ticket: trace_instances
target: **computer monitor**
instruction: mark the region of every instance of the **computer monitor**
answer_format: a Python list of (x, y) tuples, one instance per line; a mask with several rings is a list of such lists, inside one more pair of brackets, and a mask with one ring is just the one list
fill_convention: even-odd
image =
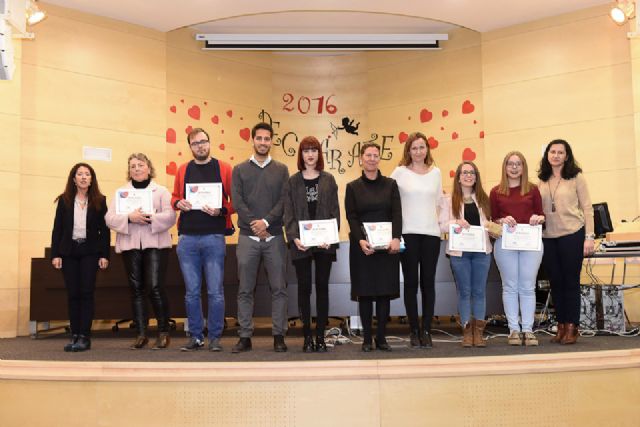
[(605, 202), (593, 204), (594, 214), (594, 231), (597, 238), (605, 237), (606, 233), (614, 231), (608, 207), (608, 204)]

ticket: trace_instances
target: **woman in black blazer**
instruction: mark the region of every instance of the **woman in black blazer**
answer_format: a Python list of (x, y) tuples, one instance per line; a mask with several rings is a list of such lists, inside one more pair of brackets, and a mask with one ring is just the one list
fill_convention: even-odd
[[(326, 352), (327, 348), (324, 339), (324, 331), (328, 322), (329, 302), (328, 285), (332, 262), (336, 260), (336, 245), (325, 244), (317, 247), (305, 247), (300, 240), (298, 220), (311, 220), (336, 219), (339, 227), (340, 214), (336, 181), (332, 175), (323, 171), (324, 164), (321, 146), (318, 140), (312, 136), (307, 136), (299, 144), (297, 165), (299, 172), (290, 177), (285, 187), (284, 198), (284, 217), (286, 233), (298, 281), (298, 300), (300, 315), (303, 325), (304, 341), (303, 352)], [(315, 259), (316, 301), (317, 320), (316, 325), (316, 339), (315, 344), (311, 335), (311, 317), (310, 300), (312, 287), (311, 264)]]
[(70, 171), (64, 192), (56, 198), (57, 206), (52, 234), (51, 251), (52, 264), (54, 268), (62, 270), (68, 294), (68, 308), (72, 340), (64, 347), (64, 351), (78, 352), (87, 350), (91, 348), (90, 334), (94, 311), (94, 293), (97, 268), (107, 269), (110, 247), (110, 233), (105, 223), (104, 217), (107, 211), (106, 198), (100, 192), (95, 172), (91, 166), (85, 163), (77, 163)]

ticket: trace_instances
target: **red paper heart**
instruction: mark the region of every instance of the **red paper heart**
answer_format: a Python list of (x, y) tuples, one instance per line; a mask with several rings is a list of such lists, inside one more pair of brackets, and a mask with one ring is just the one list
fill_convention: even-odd
[(231, 156), (230, 159), (232, 162), (234, 160), (234, 156)]
[(187, 112), (189, 116), (195, 120), (199, 120), (200, 118), (200, 107), (196, 105), (194, 105), (190, 108), (189, 108)]
[(470, 148), (465, 148), (462, 154), (462, 159), (465, 161), (471, 161), (475, 160), (476, 156), (476, 153)]
[(173, 106), (170, 106), (169, 110), (173, 113), (176, 113), (176, 109), (177, 110), (175, 105), (171, 105)]
[(442, 117), (447, 117), (449, 113), (448, 110), (444, 109), (446, 110), (442, 110), (442, 114), (441, 112)]
[(449, 176), (452, 178), (456, 177), (455, 176), (455, 172), (454, 170), (450, 170), (449, 172)]
[(224, 134), (224, 129), (221, 129), (221, 134)]
[(206, 107), (208, 104), (208, 103), (209, 102), (205, 101), (203, 102)]
[(485, 136), (485, 135), (484, 131), (480, 131), (479, 136), (479, 138), (483, 139)]
[(232, 110), (228, 110), (227, 112), (226, 110), (226, 114), (230, 119), (233, 115), (233, 111)]
[(453, 132), (451, 136), (453, 140), (454, 140), (458, 139), (459, 135), (457, 132)]
[(223, 143), (219, 145), (219, 149), (221, 150), (225, 150), (225, 144)]
[(243, 117), (240, 117), (240, 120), (243, 120)]
[(462, 105), (462, 113), (464, 114), (468, 114), (472, 113), (475, 109), (475, 107), (469, 100), (465, 100)]
[(176, 142), (176, 131), (172, 128), (168, 128), (166, 131), (166, 142), (175, 144)]
[(477, 120), (474, 119), (473, 122), (473, 124), (477, 124)]
[(185, 133), (188, 134), (193, 130), (192, 126), (190, 125), (186, 128), (185, 129)]
[(178, 152), (178, 156), (182, 156), (182, 152)]
[(427, 109), (422, 109), (420, 113), (420, 121), (423, 123), (431, 121), (431, 120), (433, 116), (432, 112)]
[(166, 173), (169, 175), (173, 175), (174, 177), (177, 171), (177, 167), (176, 163), (172, 161), (166, 167)]
[(440, 128), (441, 131), (444, 131), (445, 128), (442, 126)]
[(411, 116), (408, 116), (408, 120), (410, 121), (411, 120)]
[(430, 148), (430, 149), (434, 149), (438, 147), (439, 143), (433, 136), (430, 136), (427, 142)]
[(398, 136), (399, 142), (401, 143), (405, 143), (408, 137), (408, 134), (404, 132), (400, 132)]
[(184, 104), (184, 99), (181, 99), (180, 102)]
[(211, 120), (213, 124), (218, 124), (219, 122), (219, 117), (216, 115), (215, 115), (211, 117)]
[(246, 141), (249, 141), (251, 134), (250, 129), (248, 128), (244, 128), (239, 131), (239, 133), (240, 137)]

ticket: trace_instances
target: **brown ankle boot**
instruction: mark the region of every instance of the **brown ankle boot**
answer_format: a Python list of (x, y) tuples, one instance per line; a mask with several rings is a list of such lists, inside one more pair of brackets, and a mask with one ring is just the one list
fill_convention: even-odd
[(462, 346), (465, 347), (472, 347), (473, 343), (473, 331), (472, 322), (474, 321), (472, 318), (471, 322), (467, 322), (466, 324), (462, 326), (463, 335), (462, 340)]
[(155, 343), (153, 347), (151, 348), (154, 350), (164, 349), (168, 347), (170, 343), (170, 337), (169, 333), (165, 332), (161, 332), (157, 338)]
[(486, 347), (486, 343), (483, 338), (484, 330), (487, 322), (483, 320), (476, 319), (473, 330), (473, 345), (476, 347)]
[(577, 339), (578, 339), (579, 333), (578, 329), (576, 325), (572, 323), (567, 323), (565, 326), (565, 332), (563, 337), (561, 341), (559, 342), (562, 344), (572, 344), (576, 343)]
[(566, 330), (566, 323), (558, 323), (557, 326), (557, 332), (556, 334), (551, 340), (552, 343), (560, 343), (562, 340), (565, 334)]

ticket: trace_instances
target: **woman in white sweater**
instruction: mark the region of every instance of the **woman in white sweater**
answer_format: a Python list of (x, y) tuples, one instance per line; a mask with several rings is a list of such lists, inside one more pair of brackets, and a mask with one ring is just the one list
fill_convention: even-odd
[[(401, 259), (404, 278), (404, 302), (410, 326), (410, 347), (415, 348), (432, 348), (431, 325), (435, 302), (435, 275), (440, 249), (440, 232), (437, 209), (442, 192), (442, 181), (440, 169), (436, 167), (424, 134), (416, 131), (408, 137), (404, 149), (403, 157), (398, 166), (390, 176), (397, 181), (401, 199), (403, 222), (402, 232), (406, 249), (401, 255)], [(421, 290), (422, 304), (422, 321), (419, 325), (417, 297), (418, 284)]]

